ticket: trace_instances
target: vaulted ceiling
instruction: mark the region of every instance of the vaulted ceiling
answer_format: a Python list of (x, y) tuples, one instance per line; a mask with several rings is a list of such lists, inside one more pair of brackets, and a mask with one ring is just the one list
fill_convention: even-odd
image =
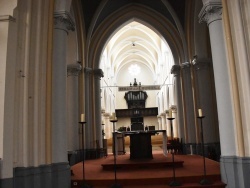
[[(168, 25), (170, 31), (165, 31), (165, 35), (163, 38), (154, 27), (149, 24), (145, 25), (141, 21), (140, 23), (136, 20), (131, 19), (130, 21), (126, 20), (127, 24), (120, 22), (124, 25), (117, 25), (118, 28), (109, 37), (108, 41), (97, 42), (99, 43), (103, 43), (106, 52), (113, 71), (117, 73), (124, 65), (134, 63), (143, 64), (149, 68), (153, 74), (157, 74), (157, 64), (160, 64), (164, 53), (172, 53), (166, 40), (166, 35), (170, 36), (169, 38), (172, 43), (170, 44), (171, 48), (175, 47), (174, 55), (176, 60), (181, 59), (175, 55), (181, 51), (176, 49), (181, 48), (185, 49), (185, 40), (183, 40), (184, 35), (183, 35), (185, 8), (186, 0), (105, 0), (95, 0), (91, 1), (87, 0), (83, 0), (82, 3), (84, 18), (86, 32), (89, 40), (96, 38), (95, 33), (100, 33), (100, 29), (110, 24), (111, 25), (118, 19), (120, 19), (119, 14), (114, 14), (120, 11), (125, 11), (124, 7), (133, 7), (131, 13), (134, 9), (136, 11), (139, 6), (142, 11), (143, 7), (151, 12), (148, 19), (150, 19), (151, 15), (156, 14), (160, 17), (164, 17), (165, 21), (169, 22), (162, 25)], [(92, 46), (90, 49), (98, 49)], [(107, 22), (107, 20), (114, 20), (111, 22)], [(102, 33), (107, 33), (104, 29)], [(185, 54), (184, 49), (181, 53)], [(92, 57), (96, 57), (99, 55), (95, 55)], [(143, 21), (147, 23), (147, 20)]]
[(146, 26), (142, 24), (135, 21), (131, 22), (123, 27), (111, 38), (106, 47), (106, 51), (108, 52), (108, 57), (109, 61), (116, 72), (118, 72), (124, 65), (129, 64), (143, 64), (147, 66), (152, 72), (152, 73), (156, 73), (156, 68), (158, 63), (162, 61), (161, 59), (162, 53), (167, 52), (171, 52), (171, 51), (165, 41), (156, 33), (152, 30)]

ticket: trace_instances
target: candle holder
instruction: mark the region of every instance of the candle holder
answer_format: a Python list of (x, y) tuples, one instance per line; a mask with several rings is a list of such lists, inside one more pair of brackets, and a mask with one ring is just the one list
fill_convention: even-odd
[[(180, 186), (181, 184), (180, 182), (176, 181), (175, 170), (175, 162), (174, 155), (175, 155), (173, 151), (173, 149), (171, 150), (172, 158), (173, 174), (173, 181), (170, 182), (169, 186)], [(173, 146), (175, 142), (174, 141), (173, 136), (173, 132), (172, 121), (176, 118), (167, 118), (170, 122), (171, 131), (171, 135), (172, 145)]]
[(82, 167), (83, 173), (82, 178), (83, 180), (82, 179), (82, 184), (81, 188), (90, 188), (90, 187), (86, 182), (85, 177), (84, 162), (85, 159), (84, 154), (84, 124), (87, 124), (85, 123), (87, 122), (83, 121), (78, 122), (81, 124), (82, 128), (82, 151), (83, 149), (82, 156), (82, 165), (83, 163)]
[(113, 153), (114, 157), (114, 167), (115, 183), (110, 187), (113, 188), (119, 188), (123, 187), (121, 185), (117, 183), (117, 172), (116, 157), (116, 138), (115, 123), (119, 120), (115, 119), (113, 119), (109, 121), (113, 123), (113, 146), (114, 144), (113, 148), (114, 147), (113, 151), (114, 155)]
[(102, 138), (104, 141), (105, 134), (104, 129), (104, 125), (106, 124), (102, 123), (101, 126), (102, 124)]
[(102, 146), (103, 148), (102, 149), (105, 157), (109, 156), (108, 155), (107, 150), (107, 144), (105, 144), (105, 136), (104, 125), (106, 124), (102, 123)]
[(201, 185), (209, 185), (213, 183), (207, 179), (206, 174), (206, 167), (204, 149), (204, 145), (203, 130), (202, 119), (206, 117), (204, 116), (199, 116), (196, 118), (200, 119), (201, 129), (201, 134), (202, 150), (203, 160), (204, 174), (203, 178), (200, 182)]

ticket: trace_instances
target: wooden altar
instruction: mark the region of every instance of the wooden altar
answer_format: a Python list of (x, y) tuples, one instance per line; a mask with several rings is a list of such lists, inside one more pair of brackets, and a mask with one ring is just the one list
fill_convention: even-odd
[(153, 157), (152, 153), (152, 149), (151, 136), (156, 134), (157, 133), (162, 132), (163, 134), (163, 151), (166, 156), (166, 147), (165, 149), (166, 143), (166, 131), (164, 130), (156, 130), (154, 131), (134, 131), (124, 132), (122, 133), (126, 136), (130, 136), (130, 159), (142, 159), (147, 158), (152, 159)]

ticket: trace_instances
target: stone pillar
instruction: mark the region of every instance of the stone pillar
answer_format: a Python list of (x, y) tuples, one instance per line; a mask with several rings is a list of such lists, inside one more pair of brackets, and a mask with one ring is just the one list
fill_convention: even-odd
[(90, 68), (85, 67), (84, 69), (85, 79), (85, 112), (85, 116), (87, 124), (86, 124), (84, 132), (85, 132), (85, 144), (84, 148), (86, 149), (90, 149), (94, 147), (93, 142), (93, 134), (92, 124), (91, 119), (92, 121), (90, 114), (91, 116), (91, 108), (92, 110), (91, 101), (91, 96), (90, 98), (91, 92), (91, 86), (90, 82), (91, 82), (92, 69)]
[(215, 85), (217, 101), (218, 114), (220, 135), (221, 153), (221, 168), (222, 180), (226, 183), (228, 187), (244, 187), (240, 185), (239, 186), (239, 182), (243, 182), (249, 178), (249, 170), (246, 171), (242, 169), (244, 163), (241, 159), (238, 161), (237, 155), (238, 145), (236, 136), (238, 132), (235, 132), (236, 128), (234, 105), (233, 100), (231, 84), (231, 76), (229, 71), (230, 67), (227, 60), (226, 44), (225, 39), (222, 18), (222, 6), (220, 0), (203, 0), (204, 5), (199, 15), (200, 22), (204, 21), (207, 22), (209, 29), (213, 63), (214, 71)]
[(220, 131), (221, 149), (222, 155), (227, 156), (232, 156), (236, 155), (236, 148), (234, 126), (234, 116), (232, 98), (231, 90), (230, 85), (230, 79), (229, 68), (227, 62), (226, 54), (225, 43), (223, 32), (223, 27), (221, 15), (222, 13), (222, 6), (220, 0), (214, 1), (210, 1), (206, 0), (204, 5), (199, 16), (201, 21), (206, 21), (209, 27), (211, 45), (214, 71), (215, 83), (216, 92), (217, 100), (218, 114), (220, 126)]
[(52, 114), (51, 137), (52, 139), (51, 158), (53, 166), (53, 177), (52, 187), (62, 187), (62, 188), (70, 186), (70, 171), (68, 163), (67, 146), (67, 119), (66, 121), (67, 113), (67, 107), (66, 103), (67, 99), (66, 93), (67, 93), (66, 87), (67, 83), (67, 65), (66, 61), (67, 37), (69, 31), (74, 31), (74, 24), (69, 12), (63, 11), (54, 11), (54, 22), (53, 45), (53, 51), (52, 74)]
[(78, 89), (78, 78), (79, 74), (82, 69), (82, 66), (78, 63), (73, 63), (75, 64), (71, 64), (67, 65), (67, 127), (68, 139), (67, 146), (68, 151), (72, 151), (80, 149), (79, 148), (79, 144), (80, 140), (78, 139), (79, 137), (79, 116), (78, 111), (79, 113), (78, 106), (79, 102)]
[(163, 129), (162, 125), (161, 116), (159, 115), (157, 116), (158, 124), (158, 129), (161, 130)]
[(169, 110), (166, 110), (166, 124), (167, 137), (171, 137), (171, 129), (170, 120), (167, 119), (168, 117), (169, 119)]
[(179, 138), (179, 133), (178, 135), (179, 130), (178, 125), (177, 113), (177, 109), (176, 105), (171, 105), (170, 109), (172, 110), (172, 117), (175, 118), (172, 123), (174, 124), (172, 124), (173, 128), (173, 137), (175, 138)]
[(184, 126), (185, 128), (184, 121), (185, 123), (183, 116), (183, 104), (182, 97), (181, 80), (181, 76), (180, 72), (181, 68), (180, 65), (173, 65), (171, 69), (171, 74), (175, 75), (174, 76), (174, 88), (176, 96), (176, 101), (175, 99), (176, 105), (176, 109), (178, 109), (178, 115), (176, 115), (176, 120), (178, 123), (178, 136), (183, 139), (185, 138), (185, 131)]
[(182, 67), (183, 85), (183, 93), (184, 105), (185, 123), (186, 127), (185, 128), (185, 143), (196, 143), (196, 131), (195, 122), (194, 118), (195, 118), (194, 110), (194, 106), (192, 88), (191, 67), (190, 63), (186, 62), (187, 63), (183, 63)]
[(70, 30), (74, 30), (74, 24), (68, 12), (59, 11), (54, 13), (54, 34), (53, 49), (52, 82), (52, 163), (67, 162), (67, 138), (66, 107), (66, 84), (67, 72), (66, 55), (67, 35)]
[(166, 120), (166, 113), (161, 113), (160, 118), (161, 116), (161, 120), (162, 130), (166, 130), (166, 126), (167, 128), (166, 123), (167, 123)]
[(200, 59), (198, 58), (194, 63), (194, 68), (196, 76), (197, 91), (198, 95), (197, 100), (197, 108), (199, 108), (195, 110), (202, 109), (203, 115), (207, 116), (206, 117), (203, 122), (204, 139), (204, 143), (212, 143), (219, 142), (219, 133), (218, 126), (217, 111), (216, 100), (214, 91), (213, 76), (212, 71), (209, 71), (212, 69), (211, 60), (207, 59)]
[(0, 37), (0, 81), (0, 105), (1, 103), (0, 112), (0, 187), (3, 188), (13, 187), (13, 169), (15, 164), (14, 161), (14, 140), (15, 132), (18, 132), (14, 129), (15, 121), (14, 113), (15, 85), (15, 79), (19, 76), (15, 75), (16, 69), (16, 51), (17, 38), (16, 34), (17, 26), (17, 22), (15, 22), (15, 19), (12, 14), (16, 4), (15, 2), (10, 0), (0, 3), (0, 28), (1, 32)]
[(102, 146), (102, 134), (101, 111), (101, 89), (100, 84), (101, 86), (100, 79), (100, 78), (104, 76), (102, 69), (95, 69), (94, 71), (93, 69), (94, 79), (94, 93), (93, 91), (94, 97), (95, 106), (94, 115), (94, 123), (93, 125), (95, 130), (94, 130), (96, 138), (95, 139), (95, 140), (99, 140), (100, 145)]
[(105, 113), (103, 114), (104, 120), (104, 122), (105, 126), (104, 124), (105, 138), (107, 139), (112, 138), (112, 125), (110, 123), (110, 113)]

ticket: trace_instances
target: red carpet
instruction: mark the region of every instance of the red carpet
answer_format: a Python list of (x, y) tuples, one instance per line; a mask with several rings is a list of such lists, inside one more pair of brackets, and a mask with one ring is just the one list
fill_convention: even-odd
[[(172, 158), (170, 154), (166, 158), (160, 151), (153, 151), (153, 159), (149, 160), (139, 160), (137, 161), (129, 159), (129, 154), (121, 155), (117, 156), (117, 173), (116, 175), (118, 183), (124, 188), (131, 187), (129, 188), (152, 187), (158, 188), (171, 187), (167, 185), (173, 180), (173, 169), (171, 165)], [(175, 161), (179, 162), (175, 169), (176, 179), (182, 185), (178, 187), (207, 187), (214, 188), (218, 187), (223, 188), (226, 186), (220, 180), (220, 170), (219, 163), (210, 159), (206, 159), (206, 170), (207, 178), (214, 184), (201, 186), (199, 183), (203, 176), (204, 172), (202, 156), (192, 155), (175, 155)], [(112, 168), (114, 161), (113, 155), (108, 155), (108, 157), (104, 158), (85, 161), (84, 165), (85, 173), (85, 182), (93, 188), (109, 188), (114, 182), (115, 177)], [(78, 163), (72, 167), (73, 174), (72, 179), (72, 188), (80, 187), (82, 183), (82, 163)], [(106, 170), (102, 167), (106, 165), (110, 166)]]

